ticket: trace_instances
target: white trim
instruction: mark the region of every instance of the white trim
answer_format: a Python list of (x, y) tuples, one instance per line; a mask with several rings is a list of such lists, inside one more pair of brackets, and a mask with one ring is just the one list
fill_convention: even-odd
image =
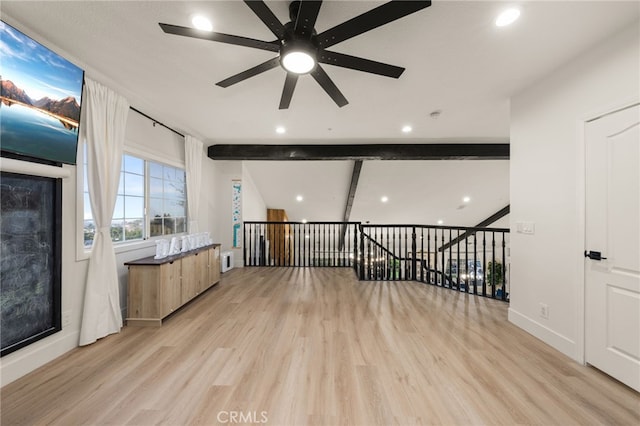
[(86, 250), (84, 246), (84, 209), (84, 146), (84, 142), (79, 141), (77, 151), (78, 166), (76, 166), (76, 239), (76, 261), (80, 261), (89, 260), (91, 250)]
[(582, 254), (586, 249), (586, 167), (586, 126), (591, 122), (617, 112), (640, 104), (639, 98), (625, 100), (619, 103), (613, 104), (584, 115), (577, 123), (576, 158), (576, 206), (577, 218), (576, 222), (577, 228), (577, 247), (578, 259), (576, 263), (577, 277), (576, 301), (577, 305), (576, 360), (582, 364), (586, 364), (585, 350), (586, 340), (586, 311), (585, 307), (586, 279), (585, 270), (586, 264)]
[(68, 332), (57, 333), (19, 350), (3, 357), (0, 366), (0, 386), (4, 386), (22, 377), (40, 367), (50, 362), (55, 358), (60, 356), (74, 349), (78, 346), (79, 334), (79, 330)]
[(577, 129), (577, 134), (575, 151), (576, 171), (576, 211), (577, 215), (576, 220), (576, 246), (575, 250), (576, 256), (576, 317), (576, 361), (584, 365), (585, 361), (585, 262), (582, 254), (585, 249), (586, 241), (586, 185), (586, 167), (585, 130), (588, 120), (580, 120), (576, 123)]
[(186, 168), (185, 163), (183, 160), (173, 158), (169, 159), (165, 157), (156, 154), (146, 149), (140, 147), (140, 145), (126, 144), (126, 140), (124, 150), (125, 154), (130, 154), (137, 157), (147, 160), (165, 164), (174, 167), (184, 169)]
[(71, 175), (70, 169), (63, 167), (59, 167), (37, 163), (36, 163), (1, 157), (0, 160), (0, 169), (5, 172), (17, 173), (54, 178), (69, 178)]
[(508, 310), (508, 320), (512, 323), (569, 357), (576, 360), (577, 347), (576, 342), (537, 322), (510, 307)]

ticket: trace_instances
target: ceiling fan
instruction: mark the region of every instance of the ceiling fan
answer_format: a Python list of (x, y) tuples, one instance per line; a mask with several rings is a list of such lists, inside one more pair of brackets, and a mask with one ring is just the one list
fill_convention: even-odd
[(395, 78), (402, 74), (404, 68), (327, 50), (329, 47), (430, 6), (432, 1), (404, 0), (393, 0), (322, 32), (318, 35), (314, 28), (322, 2), (311, 0), (293, 0), (289, 6), (290, 23), (282, 24), (267, 5), (262, 0), (243, 0), (278, 39), (271, 41), (265, 41), (244, 37), (161, 23), (159, 25), (165, 33), (249, 47), (279, 53), (277, 57), (216, 83), (219, 86), (225, 88), (281, 65), (287, 73), (280, 102), (279, 109), (288, 109), (299, 75), (310, 74), (340, 108), (349, 103), (320, 65), (327, 64)]

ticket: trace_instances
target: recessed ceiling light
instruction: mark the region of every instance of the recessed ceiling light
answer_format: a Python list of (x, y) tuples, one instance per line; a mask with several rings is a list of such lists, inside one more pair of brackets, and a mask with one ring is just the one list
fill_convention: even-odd
[(470, 202), (471, 198), (469, 196), (465, 196), (464, 198), (463, 196), (463, 202), (466, 203)]
[(501, 27), (507, 26), (511, 24), (517, 20), (520, 15), (520, 10), (516, 8), (511, 8), (504, 11), (496, 18), (495, 23), (496, 26)]
[(213, 27), (212, 24), (209, 19), (201, 15), (195, 15), (192, 19), (192, 23), (195, 28), (201, 30), (208, 31), (212, 31)]
[(412, 127), (408, 125), (406, 125), (402, 127), (402, 132), (405, 133), (410, 133), (412, 131)]
[(307, 219), (302, 219), (302, 221), (301, 222), (305, 224), (307, 223)]
[(302, 195), (298, 195), (297, 197), (296, 195), (296, 200), (299, 202), (303, 201), (303, 197)]
[(439, 225), (442, 225), (444, 223), (443, 220), (442, 221), (441, 219), (437, 221), (438, 226)]
[(281, 134), (287, 133), (286, 132), (286, 128), (282, 126), (278, 126), (277, 128), (276, 126), (276, 133)]
[(381, 202), (385, 203), (389, 201), (387, 200), (389, 200), (387, 196), (382, 196), (381, 198)]

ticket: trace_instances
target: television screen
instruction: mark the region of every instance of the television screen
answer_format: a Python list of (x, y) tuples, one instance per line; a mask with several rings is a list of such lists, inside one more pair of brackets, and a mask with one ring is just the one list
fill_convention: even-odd
[(2, 66), (0, 98), (0, 146), (2, 151), (56, 163), (76, 164), (76, 157), (81, 100), (84, 71), (4, 22), (0, 21), (0, 62)]

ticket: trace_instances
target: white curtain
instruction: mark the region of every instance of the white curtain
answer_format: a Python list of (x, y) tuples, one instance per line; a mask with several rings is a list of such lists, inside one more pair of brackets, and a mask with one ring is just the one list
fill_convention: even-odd
[(185, 155), (186, 177), (187, 204), (188, 212), (188, 233), (199, 233), (198, 224), (199, 199), (201, 196), (201, 179), (203, 148), (203, 143), (199, 140), (189, 135), (185, 135)]
[(110, 233), (110, 229), (120, 175), (126, 124), (129, 108), (128, 101), (120, 95), (92, 80), (85, 78), (85, 86), (82, 110), (81, 136), (87, 150), (88, 168), (88, 184), (92, 213), (96, 229), (88, 269), (85, 291), (85, 296), (80, 336), (80, 345), (87, 345), (106, 335), (119, 332), (123, 324), (120, 306), (119, 287), (116, 260)]

